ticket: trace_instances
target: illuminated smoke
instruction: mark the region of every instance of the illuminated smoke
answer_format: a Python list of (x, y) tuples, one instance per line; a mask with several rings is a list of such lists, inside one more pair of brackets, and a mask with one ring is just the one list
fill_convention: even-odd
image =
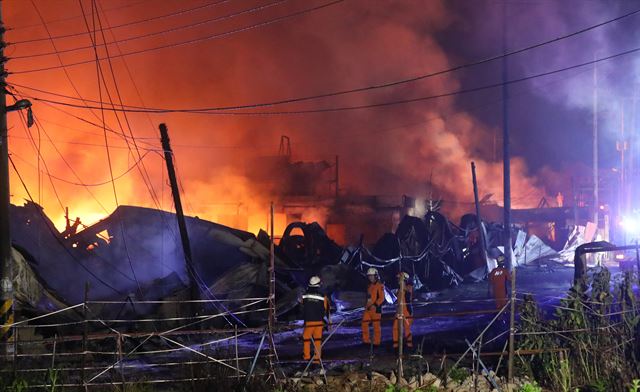
[[(265, 227), (269, 202), (278, 200), (278, 190), (269, 195), (245, 177), (255, 156), (277, 154), (280, 135), (291, 136), (294, 160), (332, 160), (335, 155), (341, 156), (341, 187), (346, 193), (412, 195), (423, 198), (431, 194), (445, 199), (445, 207), (460, 214), (457, 202), (472, 202), (470, 160), (476, 160), (482, 194), (492, 193), (498, 202), (502, 197), (502, 164), (493, 155), (494, 134), (500, 133), (459, 108), (454, 97), (426, 102), (343, 112), (282, 116), (203, 116), (179, 114), (154, 115), (150, 120), (143, 114), (128, 115), (142, 152), (153, 149), (144, 160), (162, 209), (173, 209), (159, 145), (157, 126), (162, 121), (168, 125), (185, 194), (183, 203), (188, 214), (214, 220), (240, 212), (249, 216), (248, 228)], [(447, 56), (436, 36), (456, 20), (442, 1), (407, 2), (373, 6), (369, 1), (350, 1), (295, 19), (219, 40), (127, 57), (126, 63), (147, 107), (198, 107), (261, 102), (363, 86), (445, 69), (457, 63)], [(103, 131), (36, 102), (33, 109), (60, 151), (87, 184), (110, 180), (105, 147), (66, 143), (104, 144)], [(462, 87), (457, 74), (448, 74), (419, 82), (377, 91), (330, 98), (265, 110), (290, 110), (368, 104), (453, 91)], [(59, 227), (62, 223), (62, 209), (55, 197), (46, 174), (41, 174), (38, 188), (37, 158), (15, 114), (11, 114), (11, 150), (31, 164), (15, 160), (33, 193)], [(226, 31), (302, 8), (303, 3), (290, 3), (250, 16), (245, 16), (222, 23), (110, 47), (111, 54)], [(110, 184), (90, 188), (107, 211), (103, 210), (84, 188), (53, 180), (63, 204), (87, 223), (114, 210), (116, 201)], [(534, 206), (544, 193), (522, 159), (515, 157), (511, 165), (514, 207)], [(147, 3), (107, 12), (109, 24), (122, 23), (199, 4), (202, 2), (155, 2), (151, 12)], [(156, 207), (137, 169), (115, 182), (119, 203)], [(11, 76), (9, 82), (75, 95), (62, 70)], [(116, 39), (155, 31), (206, 18), (184, 15), (176, 18), (133, 26), (115, 31)], [(98, 99), (95, 64), (72, 67), (68, 71), (84, 97)], [(138, 158), (117, 135), (109, 133), (114, 176), (125, 172)], [(39, 22), (29, 2), (12, 2), (5, 4), (7, 25), (21, 26)], [(121, 59), (112, 60), (124, 102), (142, 106)], [(78, 182), (42, 134), (42, 153), (52, 174)], [(68, 7), (46, 2), (38, 5), (48, 21), (79, 13), (77, 1), (64, 1)], [(12, 71), (57, 65), (56, 56), (31, 60), (10, 61)], [(49, 24), (53, 35), (84, 31), (83, 22), (79, 19), (70, 22)], [(10, 41), (45, 35), (41, 26), (10, 32)], [(12, 54), (51, 51), (49, 42), (18, 45)], [(60, 41), (58, 49), (90, 44), (88, 36)], [(15, 175), (11, 182), (14, 204), (26, 197)], [(206, 10), (208, 16), (232, 12), (240, 7), (232, 4)], [(93, 58), (91, 50), (62, 56), (66, 62)], [(68, 111), (97, 123), (99, 119), (86, 110), (63, 108)], [(308, 210), (302, 218), (323, 220), (326, 211)], [(115, 116), (107, 114), (108, 126), (119, 130)], [(107, 88), (115, 97), (114, 85), (107, 75)]]

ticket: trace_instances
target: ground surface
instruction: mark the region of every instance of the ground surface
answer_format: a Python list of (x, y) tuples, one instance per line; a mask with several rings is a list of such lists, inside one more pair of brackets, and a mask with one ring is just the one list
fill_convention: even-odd
[[(488, 294), (488, 282), (460, 284), (439, 293), (422, 294), (430, 299), (418, 299), (414, 307), (413, 339), (415, 348), (407, 353), (408, 362), (421, 344), (425, 356), (431, 359), (432, 366), (439, 362), (445, 351), (450, 359), (458, 359), (456, 355), (465, 351), (468, 347), (465, 340), (473, 341), (496, 315), (495, 304)], [(370, 347), (362, 344), (360, 322), (362, 311), (358, 310), (335, 314), (332, 321), (336, 329), (327, 341), (327, 337), (332, 330), (324, 333), (325, 345), (323, 351), (323, 358), (329, 367), (351, 363), (357, 366), (369, 363)], [(531, 293), (546, 313), (551, 314), (554, 307), (571, 286), (574, 268), (548, 264), (522, 267), (518, 269), (516, 286), (520, 299), (524, 293)], [(289, 330), (277, 333), (274, 338), (276, 347), (281, 361), (292, 366), (302, 363), (301, 322), (288, 324)], [(393, 305), (387, 305), (383, 311), (382, 334), (382, 345), (375, 353), (372, 366), (379, 369), (394, 368), (397, 354), (392, 347), (392, 320), (395, 310)], [(504, 313), (484, 336), (484, 342), (490, 342), (482, 347), (483, 352), (502, 351), (508, 335), (508, 314)], [(256, 348), (260, 340), (260, 336), (254, 335), (241, 340), (242, 351), (248, 355)]]

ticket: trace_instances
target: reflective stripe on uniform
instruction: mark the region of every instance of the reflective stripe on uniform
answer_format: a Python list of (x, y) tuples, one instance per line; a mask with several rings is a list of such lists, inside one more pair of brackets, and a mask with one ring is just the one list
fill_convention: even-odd
[(325, 298), (323, 296), (311, 294), (306, 294), (301, 297), (304, 299), (309, 299), (313, 300), (324, 301)]
[(9, 299), (5, 301), (4, 302), (0, 307), (0, 316), (4, 316), (5, 313), (9, 312), (10, 308), (11, 309), (13, 302), (11, 299)]
[(9, 338), (12, 334), (12, 326), (14, 323), (14, 315), (12, 311), (13, 299), (6, 299), (0, 306), (0, 340), (4, 341)]

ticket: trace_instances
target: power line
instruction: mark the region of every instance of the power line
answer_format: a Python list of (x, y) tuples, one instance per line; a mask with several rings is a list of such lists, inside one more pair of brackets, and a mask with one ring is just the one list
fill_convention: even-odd
[[(36, 168), (38, 170), (42, 173), (54, 179), (67, 184), (72, 185), (87, 187), (97, 187), (109, 184), (113, 181), (111, 180), (106, 180), (101, 182), (93, 183), (76, 182), (72, 181), (56, 176), (52, 174), (48, 171), (44, 171)], [(128, 168), (122, 173), (114, 177), (113, 180), (114, 181), (124, 177), (133, 170), (140, 161), (139, 159), (132, 165)], [(26, 160), (26, 159), (12, 152), (11, 154), (26, 164), (35, 168), (37, 167)], [(142, 159), (143, 159), (151, 152), (146, 152), (142, 155)]]
[[(541, 42), (509, 52), (496, 55), (442, 70), (413, 77), (389, 82), (362, 87), (319, 94), (293, 98), (261, 103), (194, 109), (203, 111), (226, 110), (236, 110), (272, 106), (343, 95), (360, 92), (375, 90), (414, 82), (483, 64), (538, 48), (573, 37), (609, 24), (613, 23), (640, 13), (640, 9), (638, 9), (576, 31), (545, 41)], [(42, 90), (31, 87), (14, 84), (16, 86), (71, 99), (75, 98)], [(139, 109), (147, 109), (147, 108), (128, 105), (124, 105), (128, 108)], [(152, 110), (160, 111), (168, 109), (149, 109)]]
[[(79, 99), (85, 104), (87, 102), (81, 94), (72, 79), (66, 67), (62, 68), (66, 78), (74, 91), (78, 98), (73, 98)], [(47, 24), (43, 17), (43, 16), (35, 2), (35, 0), (31, 0), (31, 3), (37, 14), (48, 36), (51, 37), (51, 33)], [(55, 51), (58, 51), (55, 42), (50, 37), (50, 41)], [(63, 66), (63, 62), (61, 57), (58, 53), (57, 58), (59, 63)], [(98, 121), (100, 121), (100, 118), (95, 112), (91, 111), (91, 112)], [(103, 128), (107, 125), (103, 123)]]
[[(307, 14), (340, 3), (346, 0), (334, 0), (334, 1), (310, 8), (307, 8), (296, 12), (251, 25), (231, 30), (221, 33), (180, 42), (164, 45), (123, 53), (111, 57), (115, 58), (123, 57), (150, 52), (162, 49), (171, 48), (189, 45), (196, 43), (222, 38), (243, 32), (252, 30)], [(55, 66), (26, 70), (9, 72), (9, 74), (22, 74), (38, 72), (58, 69), (64, 67), (93, 63), (96, 60), (85, 60), (66, 64), (62, 66)], [(104, 60), (107, 58), (99, 58), (99, 60)]]
[[(129, 1), (126, 5), (118, 7), (113, 7), (105, 9), (104, 11), (113, 11), (120, 10), (133, 7), (151, 1), (149, 0), (142, 0), (137, 2), (133, 2)], [(8, 28), (7, 31), (13, 31), (22, 30), (34, 27), (38, 27), (42, 25), (42, 23), (32, 24)], [(70, 20), (80, 19), (83, 16), (77, 15), (76, 16), (72, 16), (59, 19), (49, 21), (49, 23), (66, 22)]]
[[(103, 126), (101, 125), (86, 119), (86, 118), (78, 116), (68, 111), (63, 110), (59, 107), (49, 103), (43, 102), (47, 106), (77, 120), (99, 129), (102, 130)], [(98, 134), (98, 133), (88, 131), (69, 127), (65, 124), (60, 124), (40, 117), (42, 121), (58, 126), (59, 126), (96, 136), (102, 136), (102, 133)], [(131, 137), (122, 134), (118, 132), (111, 128), (107, 127), (107, 131), (112, 134), (118, 136), (118, 139), (126, 140)], [(151, 142), (145, 140), (156, 140), (159, 138), (151, 137), (136, 137), (137, 140), (144, 140), (144, 142), (154, 147), (158, 145), (152, 145)], [(20, 92), (16, 89), (9, 86), (7, 86), (14, 91), (22, 96), (28, 96), (25, 94)]]
[[(123, 113), (125, 122), (127, 126), (132, 141), (140, 162), (138, 169), (152, 200), (158, 209), (160, 209), (160, 204), (150, 176), (143, 161), (142, 162), (140, 151), (136, 139), (133, 134), (132, 128), (126, 113)], [(119, 103), (122, 105), (122, 99), (120, 91), (108, 48), (109, 47), (105, 47), (105, 51), (108, 59), (109, 68)], [(99, 8), (96, 8), (96, 13), (103, 41), (106, 42), (106, 39), (99, 14)], [(128, 67), (126, 64), (126, 59), (123, 58), (123, 62), (128, 72)], [(122, 124), (117, 116), (119, 126), (123, 129)], [(109, 93), (109, 99), (112, 105), (114, 104)], [(132, 78), (132, 84), (136, 87), (135, 82)], [(116, 44), (116, 48), (120, 51), (118, 43)], [(108, 27), (109, 27), (107, 19), (105, 21)], [(121, 133), (125, 136), (124, 129)], [(114, 31), (110, 30), (112, 36)], [(151, 123), (150, 117), (148, 116), (150, 123)]]
[[(148, 113), (155, 114), (178, 113), (216, 115), (252, 116), (289, 115), (335, 112), (376, 108), (419, 102), (454, 96), (471, 93), (523, 82), (560, 73), (598, 63), (634, 53), (639, 52), (640, 47), (635, 48), (600, 58), (536, 74), (510, 80), (504, 82), (494, 83), (477, 87), (459, 90), (433, 95), (361, 105), (349, 106), (341, 106), (325, 108), (301, 110), (258, 112), (250, 112), (228, 111), (229, 109), (213, 108), (181, 109), (130, 108), (125, 109), (111, 108), (106, 108), (106, 110), (115, 111), (122, 111), (132, 113)], [(57, 105), (65, 106), (84, 109), (94, 109), (94, 106), (87, 106), (26, 95), (31, 99)]]
[(39, 141), (37, 144), (28, 126), (26, 126), (27, 122), (25, 120), (23, 112), (19, 110), (19, 115), (23, 128), (35, 151), (38, 159), (38, 184), (39, 192), (41, 191), (40, 166), (40, 162), (42, 162), (48, 176), (55, 197), (62, 211), (66, 211), (59, 195), (55, 186), (52, 181), (50, 176), (50, 172), (47, 164), (40, 148), (40, 142), (41, 130), (37, 127)]
[[(58, 143), (74, 145), (94, 147), (100, 147), (104, 148), (104, 144), (81, 142), (70, 140), (59, 140), (59, 139), (54, 142)], [(29, 137), (24, 137), (12, 135), (8, 135), (10, 139), (18, 139), (29, 140)], [(111, 145), (110, 148), (121, 149), (125, 149), (129, 150), (130, 148), (126, 146), (117, 146)], [(161, 151), (161, 148), (159, 147), (155, 149), (147, 148), (141, 148), (148, 152), (157, 151)], [(208, 148), (223, 148), (225, 147), (218, 147), (212, 146)], [(198, 148), (198, 146), (193, 146), (193, 148)], [(200, 148), (206, 148), (208, 147), (204, 146)], [(236, 148), (242, 148), (240, 146)]]
[[(186, 14), (229, 2), (231, 0), (221, 0), (191, 8), (180, 10), (170, 13), (124, 23), (117, 25), (111, 26), (110, 29), (118, 29), (148, 22), (167, 18)], [(10, 42), (7, 44), (11, 45), (28, 43), (45, 41), (51, 39), (55, 40), (74, 37), (83, 36), (87, 34), (84, 30), (83, 32), (54, 36), (47, 38), (39, 38)], [(65, 19), (63, 20), (82, 18), (81, 16)], [(108, 11), (114, 9), (103, 9), (102, 12)], [(139, 4), (144, 2), (144, 1), (137, 3)]]
[[(34, 117), (35, 125), (39, 131), (42, 131), (49, 142), (65, 164), (70, 170), (79, 182), (81, 183), (85, 182), (80, 179), (80, 178), (76, 172), (53, 142), (46, 130), (41, 124), (37, 117)], [(100, 201), (96, 197), (91, 191), (88, 187), (85, 187), (86, 190), (102, 209), (107, 213), (109, 212)], [(24, 116), (20, 110), (19, 112), (22, 122), (23, 127), (28, 130)], [(43, 160), (44, 164), (44, 157), (41, 156)], [(46, 163), (45, 166), (46, 169)]]
[[(94, 51), (98, 86), (100, 98), (102, 102), (101, 89), (101, 78), (106, 91), (108, 99), (113, 106), (113, 103), (102, 69), (97, 50), (97, 43), (96, 20), (102, 29), (99, 17), (96, 0), (92, 0), (91, 5), (91, 9), (93, 24), (93, 37), (91, 37), (92, 30), (89, 28), (89, 24), (83, 6), (82, 0), (79, 0), (79, 4)], [(104, 116), (104, 110), (101, 104), (101, 111), (103, 127), (103, 131), (111, 184), (117, 208), (119, 205), (112, 165), (111, 155), (110, 153)], [(120, 226), (124, 249), (132, 275), (136, 283), (139, 295), (143, 298), (144, 296), (141, 286), (136, 274), (128, 249), (123, 223), (121, 220)], [(119, 126), (122, 129), (119, 117), (115, 112), (115, 116)], [(104, 32), (101, 32), (104, 41)], [(107, 59), (109, 57), (108, 49), (107, 51)], [(109, 59), (110, 66), (112, 61)]]
[[(197, 22), (165, 30), (125, 38), (108, 42), (96, 43), (96, 46), (101, 47), (106, 47), (112, 44), (118, 44), (171, 33), (182, 30), (189, 29), (208, 24), (227, 20), (239, 16), (260, 11), (283, 3), (289, 0), (278, 0), (267, 4), (250, 8), (245, 10), (213, 18), (208, 19), (204, 21)], [(42, 57), (74, 52), (83, 50), (92, 49), (92, 45), (88, 46), (85, 46), (70, 48), (62, 50), (55, 50), (52, 52), (38, 53), (19, 56), (12, 56), (10, 60), (16, 60)], [(97, 29), (98, 32), (104, 33), (103, 29)]]

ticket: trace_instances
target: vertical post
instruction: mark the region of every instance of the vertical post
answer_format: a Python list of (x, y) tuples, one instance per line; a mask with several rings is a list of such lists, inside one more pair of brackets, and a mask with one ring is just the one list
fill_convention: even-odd
[[(504, 210), (504, 224), (505, 236), (504, 251), (507, 265), (510, 270), (512, 267), (512, 247), (511, 224), (511, 200), (510, 177), (510, 153), (509, 130), (509, 113), (508, 106), (509, 94), (507, 82), (508, 82), (508, 69), (507, 58), (505, 55), (502, 60), (502, 84), (503, 106), (503, 176)], [(507, 39), (507, 2), (503, 2), (503, 52), (506, 53), (507, 49), (506, 43)]]
[[(510, 168), (509, 116), (508, 103), (509, 98), (508, 81), (508, 64), (507, 55), (502, 58), (502, 82), (503, 104), (503, 167), (504, 209), (504, 222), (505, 236), (504, 251), (507, 265), (512, 274), (512, 291), (511, 293), (512, 301), (515, 294), (515, 268), (512, 264), (511, 208)], [(508, 379), (510, 383), (513, 378), (513, 349), (514, 333), (513, 320), (515, 307), (513, 300), (511, 306), (511, 321), (509, 339), (510, 344), (509, 348), (510, 352), (508, 367)], [(508, 17), (507, 13), (508, 7), (508, 2), (503, 2), (503, 32), (502, 36), (503, 44), (503, 53), (507, 54), (507, 35), (508, 31), (507, 24)]]
[(86, 370), (85, 372), (86, 364), (86, 354), (88, 346), (87, 339), (88, 341), (88, 323), (87, 318), (88, 310), (87, 306), (89, 291), (89, 283), (85, 282), (84, 296), (83, 309), (83, 320), (84, 318), (82, 341), (82, 348), (81, 373), (81, 380), (85, 391), (89, 390), (86, 384)]
[(449, 380), (448, 373), (447, 358), (446, 349), (444, 349), (443, 352), (442, 360), (441, 373), (444, 374), (444, 383), (445, 389), (448, 385), (448, 378)]
[(10, 333), (10, 328), (4, 327), (13, 324), (13, 297), (10, 229), (10, 200), (8, 154), (8, 138), (6, 96), (5, 90), (6, 81), (4, 49), (5, 45), (4, 36), (5, 29), (2, 18), (2, 2), (0, 2), (0, 261), (1, 265), (0, 272), (0, 344), (3, 348), (2, 356), (9, 352), (8, 340)]
[[(173, 155), (168, 134), (168, 130), (166, 125), (163, 123), (159, 125), (161, 137), (161, 141), (167, 167), (168, 174), (172, 191), (178, 224), (186, 266), (190, 282), (190, 300), (197, 300), (199, 291), (196, 282), (195, 270), (193, 266), (192, 259), (191, 248), (181, 201), (173, 160)], [(192, 302), (190, 306), (191, 316), (195, 316), (196, 305)]]
[[(55, 390), (56, 385), (53, 382), (53, 373), (56, 371), (55, 366), (56, 351), (57, 345), (56, 347), (57, 341), (57, 334), (54, 335), (54, 340), (52, 350), (52, 355), (51, 364), (49, 370), (47, 370), (47, 373), (45, 377), (45, 384), (49, 384), (49, 382), (51, 382), (50, 387), (51, 385), (51, 390)], [(16, 376), (15, 371), (14, 372), (14, 381)], [(50, 388), (45, 388), (48, 389)]]
[(484, 232), (482, 225), (482, 221), (480, 213), (479, 198), (477, 180), (475, 163), (471, 162), (472, 177), (474, 193), (474, 199), (476, 214), (476, 222), (479, 233), (479, 238), (481, 245), (481, 249), (483, 260), (486, 266), (487, 260), (486, 245), (485, 241)]
[[(18, 359), (19, 337), (19, 329), (15, 327), (14, 331), (13, 340), (13, 370), (14, 380), (16, 379), (17, 375), (17, 371), (18, 365), (17, 363)], [(54, 342), (54, 355), (55, 353), (55, 340)]]
[(126, 392), (126, 381), (124, 371), (123, 351), (122, 347), (123, 339), (121, 333), (116, 336), (117, 347), (118, 357), (119, 366), (121, 381), (122, 388), (122, 392)]
[(404, 319), (403, 308), (405, 305), (405, 286), (404, 277), (402, 273), (401, 267), (398, 277), (399, 281), (398, 300), (398, 306), (396, 312), (396, 316), (398, 328), (398, 354), (397, 375), (397, 379), (396, 384), (401, 386), (401, 381), (403, 377), (403, 361), (404, 327)]
[(511, 273), (511, 285), (510, 308), (510, 317), (509, 340), (509, 347), (508, 368), (509, 382), (512, 382), (513, 378), (513, 363), (515, 355), (515, 327), (516, 293), (516, 268), (512, 268)]
[[(593, 181), (593, 215), (594, 223), (596, 226), (596, 232), (599, 224), (599, 164), (598, 141), (598, 86), (597, 63), (594, 63), (593, 78), (593, 132), (592, 137)], [(595, 53), (594, 58), (595, 60)]]
[(238, 329), (237, 324), (234, 324), (235, 347), (235, 353), (236, 373), (236, 379), (239, 380), (240, 376), (239, 362), (238, 347)]
[(638, 177), (637, 168), (637, 145), (638, 141), (637, 134), (636, 110), (638, 95), (638, 91), (635, 87), (633, 96), (631, 99), (631, 124), (627, 131), (629, 141), (628, 146), (629, 150), (628, 157), (628, 169), (627, 173), (628, 183), (628, 192), (626, 192), (627, 211), (632, 211), (637, 207), (632, 197), (632, 193), (638, 188), (633, 184), (637, 184)]
[(274, 227), (274, 205), (271, 201), (270, 210), (270, 246), (269, 269), (269, 322), (270, 334), (273, 327), (274, 322), (276, 317), (275, 312), (275, 270)]
[(273, 336), (274, 328), (276, 320), (275, 285), (275, 265), (274, 222), (274, 203), (271, 201), (270, 208), (270, 247), (269, 270), (269, 318), (268, 322), (269, 336), (269, 345), (270, 351), (269, 362), (270, 368), (275, 380), (276, 376), (273, 364), (274, 356), (277, 362), (278, 359)]

